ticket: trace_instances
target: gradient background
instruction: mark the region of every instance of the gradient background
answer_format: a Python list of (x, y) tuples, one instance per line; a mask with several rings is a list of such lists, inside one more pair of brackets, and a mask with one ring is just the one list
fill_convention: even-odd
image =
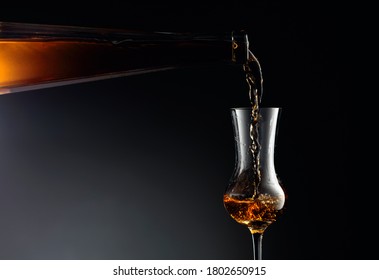
[[(229, 108), (249, 105), (245, 82), (241, 70), (211, 66), (198, 69), (185, 69), (0, 96), (0, 259), (251, 259), (251, 240), (248, 230), (231, 219), (223, 208), (222, 196), (234, 166), (234, 147)], [(155, 30), (221, 32), (243, 29), (248, 31), (252, 50), (262, 64), (264, 81), (263, 106), (281, 106), (283, 110), (280, 121), (276, 153), (276, 168), (288, 195), (287, 208), (282, 217), (267, 230), (264, 236), (263, 259), (376, 259), (377, 244), (372, 241), (375, 232), (359, 234), (371, 217), (362, 197), (355, 193), (351, 179), (349, 149), (351, 138), (349, 131), (347, 99), (341, 87), (342, 81), (339, 47), (344, 24), (344, 16), (320, 2), (239, 1), (197, 5), (192, 3), (127, 5), (112, 1), (106, 4), (91, 4), (91, 8), (67, 7), (56, 3), (32, 10), (0, 9), (0, 21), (4, 21)]]

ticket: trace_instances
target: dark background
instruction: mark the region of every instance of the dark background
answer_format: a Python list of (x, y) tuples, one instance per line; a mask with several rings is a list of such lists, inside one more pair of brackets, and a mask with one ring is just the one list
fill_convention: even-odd
[[(234, 167), (234, 148), (229, 108), (250, 105), (241, 69), (209, 66), (197, 69), (183, 69), (0, 96), (0, 259), (251, 259), (251, 240), (248, 230), (231, 219), (222, 206), (222, 196)], [(120, 28), (160, 31), (199, 31), (213, 33), (244, 29), (249, 33), (251, 49), (260, 62), (263, 70), (264, 86), (262, 106), (278, 106), (283, 108), (277, 142), (276, 169), (288, 195), (286, 210), (281, 218), (265, 232), (263, 246), (265, 259), (376, 259), (375, 231), (363, 231), (371, 217), (371, 208), (365, 204), (368, 193), (358, 194), (351, 172), (348, 98), (342, 88), (343, 80), (340, 48), (345, 34), (345, 14), (319, 1), (300, 3), (293, 1), (235, 1), (228, 3), (217, 2), (204, 4), (181, 2), (174, 4), (157, 3), (131, 4), (112, 2), (73, 8), (54, 3), (43, 8), (19, 9), (1, 8), (0, 21)]]

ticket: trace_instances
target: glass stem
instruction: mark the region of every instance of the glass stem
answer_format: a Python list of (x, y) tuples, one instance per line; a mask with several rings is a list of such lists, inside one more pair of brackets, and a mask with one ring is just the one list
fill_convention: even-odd
[(262, 245), (263, 233), (253, 233), (252, 236), (253, 254), (253, 259), (256, 260), (262, 260)]

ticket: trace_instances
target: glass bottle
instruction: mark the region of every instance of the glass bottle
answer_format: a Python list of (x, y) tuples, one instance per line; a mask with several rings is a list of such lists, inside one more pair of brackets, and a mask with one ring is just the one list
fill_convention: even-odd
[(246, 32), (234, 32), (227, 34), (205, 34), (158, 32), (144, 32), (120, 29), (112, 29), (51, 25), (0, 22), (0, 94), (4, 94), (23, 91), (110, 78), (173, 69), (179, 67), (196, 65), (200, 64), (221, 63), (244, 64), (249, 58), (248, 38)]

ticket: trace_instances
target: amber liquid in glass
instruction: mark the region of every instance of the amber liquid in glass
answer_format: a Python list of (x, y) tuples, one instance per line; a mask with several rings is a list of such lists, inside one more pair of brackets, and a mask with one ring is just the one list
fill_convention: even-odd
[(226, 209), (232, 218), (239, 223), (245, 225), (250, 229), (251, 233), (263, 233), (267, 227), (271, 224), (277, 220), (277, 216), (281, 214), (282, 210), (278, 210), (277, 204), (282, 198), (261, 194), (255, 198), (245, 199), (239, 199), (224, 195), (224, 204)]

